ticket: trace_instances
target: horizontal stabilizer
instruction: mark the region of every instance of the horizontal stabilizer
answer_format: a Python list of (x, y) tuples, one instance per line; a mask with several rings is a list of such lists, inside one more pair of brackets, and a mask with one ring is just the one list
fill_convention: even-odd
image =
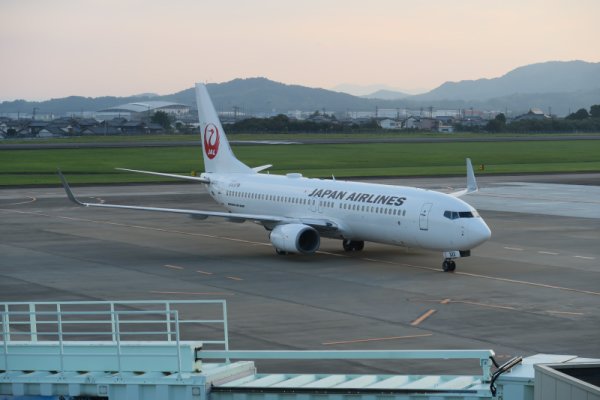
[(210, 183), (210, 180), (206, 178), (183, 175), (163, 173), (156, 172), (150, 171), (138, 170), (122, 168), (115, 168), (118, 170), (137, 173), (152, 175), (172, 178), (185, 180), (189, 180), (198, 182), (203, 183)]
[(268, 169), (272, 167), (272, 164), (269, 164), (265, 165), (252, 168), (252, 170), (256, 173), (260, 172), (264, 170)]

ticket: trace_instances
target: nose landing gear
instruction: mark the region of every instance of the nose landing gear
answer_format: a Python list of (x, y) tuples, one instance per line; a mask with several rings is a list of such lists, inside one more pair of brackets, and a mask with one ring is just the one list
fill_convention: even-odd
[(456, 264), (453, 260), (457, 258), (468, 257), (472, 254), (470, 250), (458, 250), (456, 251), (447, 251), (443, 253), (445, 259), (443, 260), (442, 268), (444, 272), (454, 272), (456, 268)]
[(456, 268), (456, 263), (451, 259), (446, 259), (443, 261), (442, 268), (444, 272), (454, 272)]

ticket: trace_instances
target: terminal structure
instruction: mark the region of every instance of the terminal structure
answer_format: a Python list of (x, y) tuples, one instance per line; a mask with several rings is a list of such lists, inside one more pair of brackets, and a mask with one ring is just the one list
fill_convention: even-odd
[[(32, 399), (48, 396), (58, 399), (83, 398), (142, 400), (310, 400), (335, 400), (472, 399), (600, 399), (600, 361), (563, 355), (539, 355), (523, 359), (517, 357), (502, 365), (496, 364), (493, 350), (307, 351), (234, 351), (229, 348), (226, 302), (221, 300), (208, 301), (141, 301), (1, 303), (0, 399)], [(360, 359), (391, 360), (406, 363), (421, 359), (473, 359), (481, 367), (481, 375), (378, 375), (258, 373), (254, 361), (259, 359), (296, 360), (355, 360)]]

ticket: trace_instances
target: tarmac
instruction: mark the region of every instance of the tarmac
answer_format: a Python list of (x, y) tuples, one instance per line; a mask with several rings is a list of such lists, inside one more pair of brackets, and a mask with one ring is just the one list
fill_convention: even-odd
[[(492, 230), (492, 239), (472, 252), (472, 257), (457, 260), (456, 273), (441, 272), (442, 255), (435, 252), (367, 243), (363, 252), (345, 253), (339, 241), (323, 239), (320, 252), (312, 256), (277, 256), (263, 227), (251, 223), (235, 224), (212, 218), (202, 221), (178, 215), (136, 211), (81, 208), (69, 202), (57, 181), (56, 188), (12, 188), (0, 190), (0, 302), (19, 301), (180, 299), (227, 299), (229, 318), (230, 348), (239, 350), (358, 349), (494, 349), (500, 362), (516, 355), (528, 356), (539, 353), (569, 354), (600, 359), (600, 174), (573, 174), (567, 175), (479, 176), (481, 191), (462, 198), (477, 208)], [(188, 184), (73, 187), (82, 200), (154, 206), (219, 210), (202, 185)], [(432, 361), (415, 364), (364, 361), (333, 364), (326, 362), (290, 366), (284, 362), (262, 362), (260, 371), (313, 372), (332, 370), (353, 373), (416, 373), (415, 367), (428, 373), (479, 372), (479, 366)], [(378, 179), (382, 183), (410, 185), (448, 191), (461, 187), (465, 178)]]

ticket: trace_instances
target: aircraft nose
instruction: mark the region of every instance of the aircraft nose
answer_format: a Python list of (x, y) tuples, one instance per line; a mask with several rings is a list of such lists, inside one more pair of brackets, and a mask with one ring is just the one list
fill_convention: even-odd
[(485, 242), (491, 238), (491, 230), (483, 220), (484, 219), (478, 219), (476, 224), (473, 226), (471, 234), (472, 239), (473, 243), (472, 247), (475, 247)]

